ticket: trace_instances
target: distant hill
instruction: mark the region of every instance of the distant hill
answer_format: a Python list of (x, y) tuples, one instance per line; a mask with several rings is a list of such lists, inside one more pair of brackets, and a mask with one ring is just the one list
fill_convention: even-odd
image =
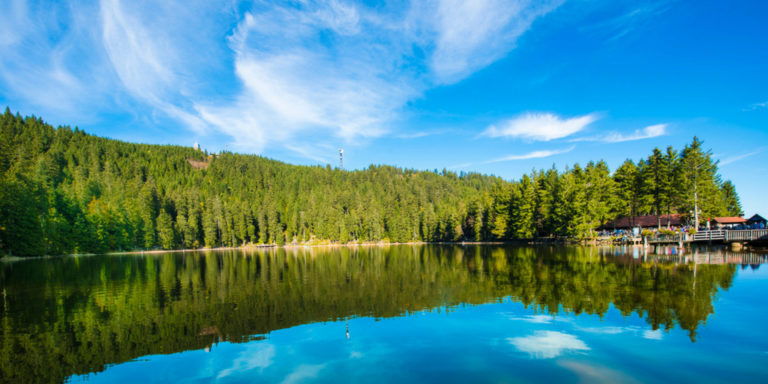
[[(417, 171), (386, 166), (372, 166), (363, 170), (346, 171), (329, 167), (292, 165), (258, 156), (226, 152), (213, 156), (189, 147), (135, 144), (90, 135), (76, 128), (50, 126), (40, 118), (15, 116), (7, 108), (0, 121), (0, 252), (13, 255), (61, 254), (161, 248), (166, 249), (332, 241), (344, 243), (352, 241), (379, 242), (493, 240), (527, 239), (539, 236), (585, 237), (602, 224), (621, 215), (649, 213), (689, 212), (691, 184), (685, 174), (695, 168), (702, 215), (722, 216), (740, 212), (738, 197), (731, 182), (722, 182), (707, 152), (702, 152), (698, 139), (668, 162), (660, 151), (637, 163), (629, 161), (611, 175), (605, 162), (577, 165), (567, 171), (538, 171), (513, 182), (475, 173)], [(695, 159), (697, 166), (686, 168)]]

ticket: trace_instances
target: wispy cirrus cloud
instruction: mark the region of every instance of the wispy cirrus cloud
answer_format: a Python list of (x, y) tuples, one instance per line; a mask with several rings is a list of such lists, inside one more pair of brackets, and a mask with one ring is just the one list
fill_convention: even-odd
[(747, 107), (742, 110), (744, 111), (752, 111), (760, 109), (768, 108), (768, 101), (765, 102), (757, 103), (752, 104)]
[(657, 124), (638, 129), (629, 134), (625, 134), (617, 132), (610, 132), (600, 136), (586, 137), (581, 137), (570, 139), (571, 142), (598, 142), (615, 143), (640, 140), (648, 139), (666, 135), (668, 124)]
[(262, 145), (268, 141), (283, 142), (294, 139), (306, 132), (322, 132), (348, 141), (378, 137), (396, 130), (388, 124), (399, 115), (406, 104), (433, 86), (458, 81), (490, 63), (512, 49), (517, 38), (528, 29), (534, 20), (556, 8), (561, 2), (536, 3), (527, 1), (511, 2), (488, 0), (469, 3), (443, 0), (407, 4), (405, 8), (387, 4), (376, 9), (342, 1), (308, 1), (297, 7), (271, 4), (263, 4), (245, 14), (229, 38), (229, 45), (234, 53), (235, 73), (244, 87), (232, 100), (196, 103), (195, 108), (203, 119), (232, 136), (247, 137)]
[[(516, 41), (531, 25), (536, 19), (550, 12), (562, 4), (565, 0), (535, 1), (480, 0), (471, 1), (454, 0), (435, 1), (436, 17), (434, 28), (436, 48), (429, 62), (435, 77), (439, 83), (453, 83), (502, 57), (513, 48)], [(431, 8), (426, 12), (434, 12)]]
[(178, 2), (106, 0), (51, 5), (32, 1), (9, 0), (0, 5), (0, 99), (24, 100), (42, 114), (55, 109), (81, 115), (96, 109), (96, 114), (132, 113), (145, 122), (168, 117), (198, 134), (223, 133), (242, 149), (259, 151), (268, 145), (305, 147), (324, 142), (359, 142), (385, 135), (408, 135), (393, 126), (408, 104), (432, 88), (461, 81), (514, 50), (517, 40), (540, 18), (558, 8), (564, 0), (483, 0), (475, 1), (441, 0), (390, 2), (374, 5), (342, 0), (287, 2), (255, 2), (246, 6), (201, 0)]
[(591, 25), (585, 26), (584, 29), (599, 31), (602, 34), (607, 35), (607, 42), (618, 40), (630, 34), (638, 29), (646, 27), (651, 23), (653, 19), (670, 9), (671, 3), (674, 1), (662, 0), (637, 6), (637, 2), (630, 2), (631, 8), (625, 8), (620, 4), (614, 4), (624, 8), (615, 16)]
[(557, 115), (550, 113), (535, 113), (529, 112), (514, 118), (506, 120), (490, 126), (483, 131), (482, 136), (494, 138), (502, 137), (509, 138), (519, 138), (540, 141), (549, 141), (570, 136), (585, 129), (588, 126), (599, 119), (598, 115), (594, 113), (586, 115), (569, 118), (563, 118)]
[(744, 153), (737, 155), (730, 156), (722, 159), (718, 164), (722, 166), (734, 163), (750, 157), (762, 153), (766, 151), (765, 147), (760, 149)]
[[(570, 152), (575, 149), (575, 145), (568, 148), (552, 150), (538, 150), (520, 154), (513, 154), (477, 163), (473, 162), (469, 162), (451, 165), (447, 168), (451, 169), (465, 169), (477, 164), (491, 164), (510, 161), (515, 161), (536, 159), (549, 157)], [(509, 319), (516, 320), (525, 320), (531, 322), (537, 322), (552, 318), (548, 316), (532, 316), (534, 317), (524, 318), (514, 317)]]
[(67, 3), (41, 4), (18, 0), (0, 1), (0, 98), (10, 101), (25, 101), (38, 113), (62, 114), (68, 116), (77, 116), (82, 122), (94, 114), (93, 110), (103, 108), (108, 104), (106, 89), (110, 72), (102, 63), (98, 49), (94, 52), (93, 47), (98, 45), (98, 38), (91, 32), (92, 25), (86, 21), (95, 19), (96, 8), (86, 3), (76, 12)]
[(410, 132), (406, 132), (395, 134), (393, 137), (406, 140), (411, 139), (416, 139), (433, 136), (449, 134), (450, 133), (461, 133), (461, 131), (456, 129), (436, 129), (434, 130), (418, 131)]
[(619, 133), (612, 133), (607, 135), (602, 141), (612, 143), (641, 140), (662, 136), (667, 134), (667, 130), (668, 124), (656, 124), (639, 129), (628, 135), (624, 135)]
[(195, 80), (198, 76), (206, 77), (215, 64), (201, 57), (200, 52), (212, 55), (223, 53), (220, 43), (211, 40), (205, 35), (215, 33), (214, 23), (207, 23), (206, 18), (214, 19), (217, 7), (200, 0), (192, 0), (186, 3), (141, 1), (101, 0), (99, 8), (101, 41), (109, 64), (118, 78), (119, 83), (129, 96), (153, 109), (179, 121), (185, 126), (199, 134), (204, 133), (211, 123), (204, 120), (193, 108), (196, 99), (201, 97)]
[(575, 145), (565, 149), (555, 150), (539, 150), (530, 152), (523, 154), (515, 154), (502, 157), (484, 162), (484, 164), (496, 163), (500, 162), (533, 159), (544, 158), (556, 155), (567, 153), (575, 149)]

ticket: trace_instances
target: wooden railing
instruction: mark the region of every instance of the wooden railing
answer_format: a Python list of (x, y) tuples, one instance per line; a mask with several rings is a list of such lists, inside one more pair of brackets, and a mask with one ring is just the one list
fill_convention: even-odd
[(768, 229), (764, 229), (760, 230), (732, 230), (726, 231), (726, 241), (745, 241), (764, 240), (768, 240)]
[(743, 241), (749, 241), (764, 240), (768, 241), (768, 229), (763, 229), (759, 230), (723, 230), (701, 231), (692, 235), (685, 233), (670, 235), (659, 235), (648, 238), (649, 243), (666, 243), (689, 242), (716, 241), (734, 242)]
[(721, 240), (725, 240), (726, 232), (725, 230), (714, 230), (710, 231), (704, 231), (698, 232), (693, 235), (693, 241), (700, 241)]
[(677, 234), (675, 235), (659, 235), (649, 238), (649, 243), (674, 243), (682, 241), (687, 243), (688, 239), (688, 234)]

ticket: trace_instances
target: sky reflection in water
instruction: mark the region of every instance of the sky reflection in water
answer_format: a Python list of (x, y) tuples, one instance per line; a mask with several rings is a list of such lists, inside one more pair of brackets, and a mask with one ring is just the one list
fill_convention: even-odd
[[(64, 345), (70, 342), (62, 327), (84, 328), (69, 348), (76, 359), (90, 356), (83, 350), (91, 335), (116, 332), (115, 341), (97, 347), (111, 351), (122, 348), (102, 371), (75, 364), (63, 370), (91, 370), (68, 377), (70, 382), (280, 382), (552, 382), (730, 382), (737, 374), (740, 382), (762, 382), (768, 375), (768, 327), (762, 325), (768, 311), (768, 268), (748, 265), (676, 264), (652, 257), (634, 257), (632, 250), (477, 247), (427, 247), (324, 251), (319, 255), (280, 253), (261, 255), (172, 255), (82, 259), (78, 273), (99, 275), (109, 289), (99, 289), (94, 281), (71, 287), (67, 279), (53, 280), (53, 290), (31, 291), (18, 280), (18, 274), (33, 275), (37, 269), (19, 264), (4, 272), (4, 284), (39, 299), (75, 303), (60, 309), (71, 314), (50, 319), (55, 325), (43, 333)], [(5, 350), (24, 335), (24, 327), (9, 326), (2, 335)], [(4, 316), (6, 324), (17, 324), (26, 314), (12, 311)], [(714, 253), (716, 262), (733, 254)], [(134, 352), (128, 347), (128, 338), (140, 347)], [(57, 274), (73, 269), (64, 262)], [(17, 367), (28, 364), (20, 355)]]
[[(768, 300), (756, 297), (754, 289), (768, 288), (768, 268), (739, 270), (733, 287), (718, 297), (714, 314), (699, 329), (694, 343), (686, 332), (676, 328), (667, 331), (651, 329), (646, 320), (635, 314), (625, 317), (613, 306), (603, 316), (563, 314), (555, 316), (537, 313), (510, 298), (501, 303), (462, 306), (412, 313), (405, 316), (376, 320), (368, 317), (299, 326), (271, 332), (266, 339), (244, 343), (220, 342), (210, 349), (141, 358), (135, 361), (111, 367), (102, 373), (74, 378), (73, 382), (153, 382), (176, 381), (203, 382), (248, 382), (252, 381), (286, 383), (309, 382), (543, 382), (728, 382), (738, 373), (740, 382), (759, 382), (768, 377), (768, 341), (765, 327), (754, 320), (766, 314)], [(345, 324), (349, 324), (350, 338), (345, 337)]]

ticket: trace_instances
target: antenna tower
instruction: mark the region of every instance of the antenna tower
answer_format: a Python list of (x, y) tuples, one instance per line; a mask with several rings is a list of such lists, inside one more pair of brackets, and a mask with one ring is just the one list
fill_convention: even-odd
[(339, 151), (340, 169), (344, 169), (343, 162), (343, 149), (340, 148)]

